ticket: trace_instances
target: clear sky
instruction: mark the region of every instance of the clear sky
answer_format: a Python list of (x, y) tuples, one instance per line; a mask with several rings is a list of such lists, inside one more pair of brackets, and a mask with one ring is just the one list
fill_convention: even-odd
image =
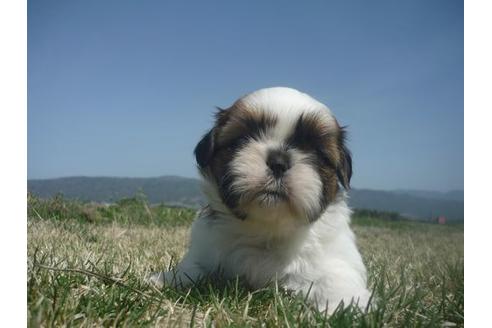
[(348, 125), (354, 162), (353, 186), (357, 188), (450, 190), (463, 188), (463, 2), (452, 0), (372, 1), (124, 1), (34, 1), (28, 0), (28, 178), (45, 178), (76, 175), (97, 176), (153, 176), (166, 175), (197, 176), (192, 151), (199, 138), (211, 125), (214, 106), (227, 107), (238, 97), (255, 89), (272, 86), (289, 86), (310, 94), (330, 107), (342, 125)]

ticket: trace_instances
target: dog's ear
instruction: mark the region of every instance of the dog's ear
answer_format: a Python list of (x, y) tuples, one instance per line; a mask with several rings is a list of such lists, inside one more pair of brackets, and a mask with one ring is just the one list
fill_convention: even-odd
[(202, 137), (195, 148), (194, 152), (198, 165), (202, 168), (206, 167), (209, 163), (213, 156), (215, 146), (214, 135), (214, 129), (212, 129)]
[(194, 153), (198, 164), (200, 168), (204, 168), (208, 166), (216, 150), (217, 144), (217, 136), (220, 132), (222, 128), (227, 122), (229, 119), (229, 115), (230, 111), (227, 109), (222, 109), (217, 106), (217, 111), (215, 114), (215, 125), (209, 132), (204, 135), (195, 148)]
[(341, 127), (339, 136), (338, 145), (340, 155), (340, 159), (336, 169), (337, 177), (341, 184), (346, 190), (350, 189), (350, 182), (352, 175), (352, 158), (351, 153), (346, 146), (346, 131)]

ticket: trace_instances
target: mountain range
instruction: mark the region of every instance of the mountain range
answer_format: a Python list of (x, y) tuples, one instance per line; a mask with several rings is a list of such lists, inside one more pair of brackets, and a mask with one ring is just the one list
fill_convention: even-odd
[[(132, 197), (139, 193), (144, 193), (150, 203), (164, 203), (170, 205), (183, 206), (197, 208), (206, 201), (200, 191), (200, 183), (198, 179), (173, 176), (163, 176), (152, 178), (89, 177), (69, 177), (50, 179), (31, 179), (27, 181), (28, 192), (43, 198), (51, 197), (59, 193), (70, 199), (78, 199), (82, 201), (105, 202), (111, 203), (126, 197)], [(405, 217), (418, 220), (428, 220), (442, 214), (452, 221), (464, 221), (464, 193), (462, 189), (448, 192), (440, 192), (420, 190), (402, 190), (386, 191), (354, 188), (349, 191), (349, 205), (354, 208), (396, 212)]]

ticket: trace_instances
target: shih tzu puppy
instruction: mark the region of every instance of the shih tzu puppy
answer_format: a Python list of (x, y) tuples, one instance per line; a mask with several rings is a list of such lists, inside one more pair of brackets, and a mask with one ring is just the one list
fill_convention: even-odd
[(192, 226), (189, 250), (175, 270), (152, 275), (150, 280), (158, 285), (189, 286), (198, 280), (219, 270), (227, 278), (239, 277), (253, 288), (261, 288), (274, 281), (287, 290), (301, 293), (321, 310), (334, 311), (343, 300), (345, 306), (354, 301), (363, 309), (370, 298), (366, 285), (366, 270), (355, 242), (354, 235), (349, 226), (351, 212), (346, 203), (344, 189), (348, 189), (352, 171), (351, 155), (344, 142), (345, 131), (340, 126), (332, 113), (326, 106), (305, 94), (291, 88), (277, 87), (258, 90), (239, 99), (229, 109), (219, 109), (214, 126), (197, 144), (195, 154), (208, 204), (200, 211)]

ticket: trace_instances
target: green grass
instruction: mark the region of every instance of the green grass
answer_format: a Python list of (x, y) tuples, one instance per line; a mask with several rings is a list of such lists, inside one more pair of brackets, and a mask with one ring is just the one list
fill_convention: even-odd
[(417, 327), (464, 326), (463, 310), (463, 225), (442, 226), (431, 224), (402, 221), (390, 221), (367, 217), (354, 217), (353, 224), (359, 246), (368, 269), (370, 288), (374, 291), (373, 308), (369, 311), (360, 311), (354, 308), (339, 309), (330, 317), (314, 309), (302, 299), (279, 289), (274, 285), (261, 290), (249, 291), (238, 281), (223, 282), (218, 279), (201, 282), (191, 290), (177, 291), (171, 288), (156, 289), (146, 284), (142, 279), (148, 272), (172, 265), (186, 252), (189, 229), (194, 214), (192, 210), (159, 206), (149, 206), (143, 197), (123, 200), (116, 204), (107, 206), (69, 201), (60, 197), (44, 200), (28, 196), (28, 265), (27, 280), (28, 322), (31, 327), (46, 326), (149, 326), (176, 327), (187, 326), (246, 327), (250, 326), (315, 327)]

